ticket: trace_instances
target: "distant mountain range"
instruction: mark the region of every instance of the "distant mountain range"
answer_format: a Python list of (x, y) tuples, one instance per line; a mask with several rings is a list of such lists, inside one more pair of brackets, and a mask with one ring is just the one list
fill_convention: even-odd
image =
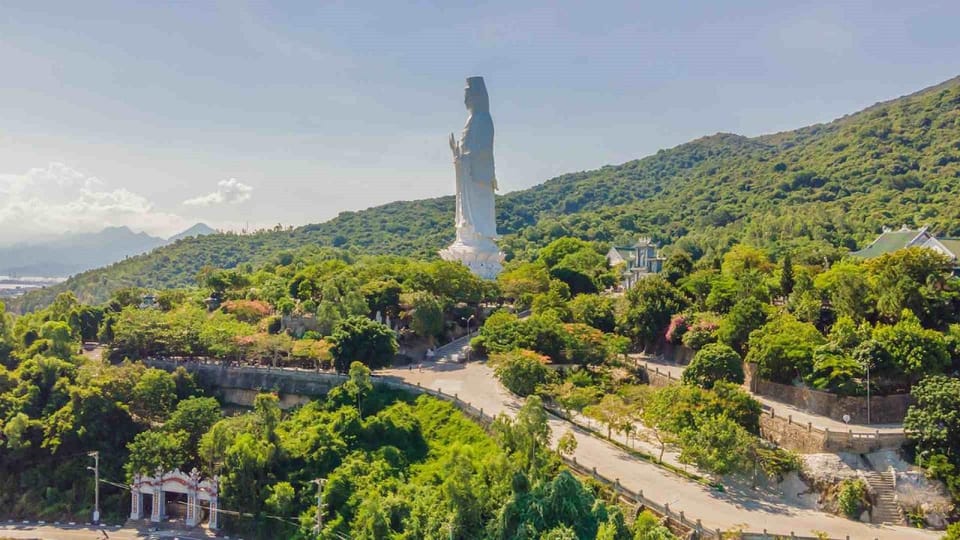
[(94, 268), (105, 266), (135, 255), (143, 254), (161, 246), (173, 243), (181, 239), (212, 234), (217, 232), (205, 224), (199, 223), (184, 231), (167, 239), (152, 236), (145, 233), (136, 233), (127, 227), (110, 227), (96, 233), (70, 234), (44, 242), (20, 244), (8, 247), (0, 247), (0, 275), (15, 276), (65, 277)]

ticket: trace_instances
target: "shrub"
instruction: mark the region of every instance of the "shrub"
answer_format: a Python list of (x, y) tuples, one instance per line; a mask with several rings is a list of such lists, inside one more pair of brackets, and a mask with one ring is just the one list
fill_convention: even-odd
[(673, 344), (679, 344), (689, 328), (685, 316), (681, 314), (674, 316), (671, 320), (665, 335), (667, 342)]
[(221, 309), (226, 313), (233, 314), (238, 320), (249, 323), (255, 323), (267, 316), (271, 314), (272, 310), (269, 304), (265, 302), (257, 300), (232, 300), (224, 303)]
[(841, 483), (838, 494), (838, 508), (843, 514), (852, 519), (857, 518), (866, 505), (865, 503), (867, 490), (864, 481), (858, 478), (856, 479), (846, 479)]
[(685, 384), (691, 384), (708, 389), (712, 388), (716, 382), (721, 380), (739, 384), (744, 382), (745, 377), (740, 356), (733, 348), (721, 343), (715, 343), (707, 345), (696, 354), (687, 368), (683, 371), (682, 380)]
[(706, 345), (717, 341), (717, 330), (719, 326), (718, 321), (706, 317), (713, 314), (698, 314), (697, 319), (687, 330), (682, 337), (683, 344), (691, 349), (698, 350), (702, 348)]
[(521, 396), (527, 396), (534, 393), (538, 386), (547, 383), (554, 374), (546, 365), (548, 358), (532, 351), (519, 349), (506, 353), (499, 353), (491, 355), (491, 362), (496, 376), (507, 389)]

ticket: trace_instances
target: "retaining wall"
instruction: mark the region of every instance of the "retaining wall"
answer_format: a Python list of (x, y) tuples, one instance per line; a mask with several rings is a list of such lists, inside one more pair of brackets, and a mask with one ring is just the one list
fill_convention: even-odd
[[(845, 415), (849, 415), (853, 423), (867, 423), (867, 402), (866, 397), (841, 396), (809, 388), (781, 384), (759, 379), (752, 381), (752, 389), (756, 393), (815, 414), (838, 420), (842, 419)], [(901, 424), (913, 399), (907, 394), (884, 396), (870, 396), (870, 423), (879, 424)]]
[(194, 375), (201, 386), (216, 389), (224, 401), (233, 405), (250, 406), (259, 392), (274, 392), (278, 394), (281, 408), (290, 408), (308, 402), (312, 398), (323, 396), (346, 379), (343, 375), (305, 370), (247, 366), (241, 367), (229, 367), (223, 363), (203, 362), (180, 362), (162, 359), (149, 359), (144, 361), (148, 366), (171, 371), (181, 366)]
[[(893, 449), (901, 447), (906, 439), (902, 433), (884, 433), (860, 430), (856, 431), (849, 430), (844, 432), (821, 429), (808, 424), (795, 423), (789, 415), (777, 414), (777, 410), (768, 408), (760, 416), (761, 436), (784, 448), (803, 453), (838, 452), (867, 453), (882, 449)], [(651, 386), (660, 387), (681, 382), (667, 370), (661, 371), (658, 366), (637, 362), (636, 365)], [(776, 384), (754, 379), (751, 384), (748, 375), (748, 384), (756, 385), (771, 385)], [(833, 394), (803, 389), (836, 398)], [(767, 386), (765, 390), (772, 391), (775, 387)], [(877, 400), (902, 396), (888, 396)], [(795, 388), (782, 385), (776, 387)]]

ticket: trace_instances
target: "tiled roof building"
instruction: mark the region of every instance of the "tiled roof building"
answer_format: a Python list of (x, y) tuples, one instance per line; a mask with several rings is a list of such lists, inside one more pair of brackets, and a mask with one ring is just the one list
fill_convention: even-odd
[(960, 268), (960, 239), (954, 238), (937, 238), (929, 232), (928, 227), (915, 230), (903, 226), (898, 230), (884, 229), (881, 235), (865, 248), (851, 254), (856, 257), (871, 258), (884, 254), (911, 247), (923, 247), (934, 250), (948, 257), (953, 261), (956, 268)]

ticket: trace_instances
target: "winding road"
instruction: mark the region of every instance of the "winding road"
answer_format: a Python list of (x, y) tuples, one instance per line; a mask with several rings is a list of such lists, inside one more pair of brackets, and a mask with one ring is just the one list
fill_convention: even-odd
[[(825, 532), (832, 538), (900, 540), (905, 539), (939, 539), (942, 533), (899, 526), (867, 524), (842, 518), (787, 502), (780, 493), (733, 486), (721, 493), (677, 475), (636, 457), (564, 420), (552, 416), (550, 422), (554, 439), (569, 429), (575, 432), (578, 444), (574, 455), (578, 463), (588, 468), (595, 467), (598, 473), (610, 479), (618, 479), (627, 488), (644, 494), (651, 500), (669, 504), (672, 510), (682, 511), (691, 519), (701, 519), (706, 528), (726, 531), (734, 529), (757, 532), (765, 530), (782, 535), (815, 536), (818, 531)], [(450, 363), (430, 363), (419, 369), (400, 368), (380, 371), (379, 375), (451, 394), (488, 414), (508, 413), (513, 416), (523, 402), (505, 390), (494, 377), (492, 370), (483, 363), (454, 364)]]

